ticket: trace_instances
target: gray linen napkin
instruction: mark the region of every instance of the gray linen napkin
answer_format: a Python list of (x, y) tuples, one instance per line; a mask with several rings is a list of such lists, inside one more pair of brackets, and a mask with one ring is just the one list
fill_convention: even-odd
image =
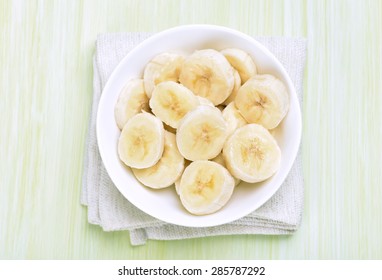
[[(122, 195), (113, 184), (104, 167), (98, 151), (96, 136), (96, 117), (98, 105), (102, 90), (107, 82), (109, 76), (120, 61), (134, 46), (152, 34), (146, 33), (117, 33), (99, 35), (96, 44), (96, 51), (93, 62), (94, 75), (93, 86), (93, 99), (89, 130), (86, 143), (81, 200), (81, 204), (88, 206), (88, 222), (100, 226), (106, 231), (129, 230), (131, 245), (140, 245), (145, 243), (148, 239), (165, 240), (192, 238), (219, 235), (252, 234), (290, 234), (297, 230), (301, 220), (303, 207), (303, 181), (301, 151), (298, 155), (288, 177), (274, 196), (261, 207), (247, 216), (233, 222), (219, 226), (203, 228), (193, 228), (178, 226), (166, 223), (150, 216), (139, 210), (126, 199)], [(279, 59), (286, 69), (294, 83), (299, 100), (302, 106), (302, 84), (306, 50), (306, 40), (302, 39), (278, 37), (261, 37), (256, 39), (264, 45)]]

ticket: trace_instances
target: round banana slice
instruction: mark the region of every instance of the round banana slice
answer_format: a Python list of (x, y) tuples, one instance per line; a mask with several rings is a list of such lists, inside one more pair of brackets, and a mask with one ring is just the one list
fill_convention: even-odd
[(197, 97), (187, 88), (182, 85), (172, 81), (167, 81), (158, 84), (152, 93), (152, 96), (149, 102), (149, 104), (154, 114), (165, 123), (173, 128), (177, 128), (181, 119), (190, 111), (196, 108), (199, 104)]
[(184, 56), (176, 53), (165, 52), (159, 54), (152, 59), (146, 66), (143, 73), (144, 85), (147, 96), (148, 96), (150, 99), (155, 86), (160, 83), (164, 81), (171, 81), (178, 82), (180, 70), (184, 60)]
[(121, 160), (128, 166), (135, 168), (147, 168), (156, 164), (161, 157), (164, 149), (164, 130), (162, 122), (152, 114), (143, 112), (134, 116), (129, 120), (127, 122), (123, 128), (118, 143), (118, 153)]
[(231, 93), (234, 85), (233, 69), (224, 56), (218, 51), (210, 49), (206, 49), (202, 50), (196, 51), (187, 58), (185, 60), (181, 68), (179, 81), (197, 95), (207, 98), (215, 105), (221, 104)]
[[(223, 154), (224, 153), (220, 153), (218, 156), (210, 160), (217, 163), (221, 165), (226, 168), (226, 165), (225, 160)], [(237, 186), (241, 181), (240, 179), (233, 177), (234, 179), (235, 184), (233, 185)], [(231, 175), (232, 177), (232, 174)]]
[(196, 95), (197, 98), (199, 102), (199, 105), (206, 105), (210, 106), (215, 107), (213, 103), (209, 100), (206, 98)]
[(130, 118), (143, 110), (145, 111), (149, 111), (149, 99), (148, 99), (144, 89), (144, 84), (142, 79), (130, 79), (127, 83), (121, 92), (116, 103), (114, 112), (116, 123), (121, 131), (123, 127)]
[(185, 161), (181, 154), (180, 154), (176, 145), (176, 141), (175, 134), (165, 131), (164, 149), (163, 154), (159, 161), (153, 166), (148, 168), (142, 169), (138, 169), (132, 168), (132, 170), (137, 179), (143, 184), (151, 188), (158, 189), (169, 187), (171, 185), (180, 177), (184, 169)]
[(247, 124), (246, 120), (244, 119), (236, 107), (233, 101), (228, 106), (226, 106), (222, 112), (222, 115), (226, 122), (228, 127), (227, 131), (228, 135), (231, 135), (236, 129), (241, 127)]
[(249, 123), (257, 123), (262, 125), (268, 129), (272, 129), (278, 126), (287, 113), (289, 106), (289, 98), (286, 87), (284, 85), (279, 79), (271, 75), (257, 75), (246, 82), (239, 90), (235, 99), (235, 104), (242, 115), (247, 121)]
[(225, 105), (227, 105), (235, 100), (236, 96), (238, 91), (241, 86), (241, 79), (239, 74), (237, 70), (234, 69), (234, 86), (232, 91), (228, 98), (222, 103)]
[(176, 139), (180, 153), (187, 159), (193, 161), (210, 159), (216, 157), (221, 151), (227, 136), (227, 125), (219, 109), (206, 105), (200, 105), (194, 110), (185, 115), (185, 116), (181, 121), (177, 130)]
[[(181, 175), (175, 182), (174, 184), (176, 193), (179, 195), (179, 189), (180, 187)], [(185, 159), (185, 168), (189, 166), (188, 165), (192, 164), (191, 163), (191, 161)]]
[(226, 58), (232, 66), (233, 68), (237, 70), (240, 76), (242, 84), (243, 83), (244, 83), (250, 78), (257, 74), (257, 69), (255, 64), (253, 60), (249, 54), (244, 51), (240, 49), (234, 48), (228, 48), (221, 51), (221, 52)]
[(187, 211), (195, 215), (205, 215), (213, 213), (222, 208), (229, 200), (233, 192), (234, 186), (234, 180), (226, 168), (217, 163), (209, 161), (202, 160), (193, 162), (186, 168), (181, 178), (179, 189), (179, 194), (181, 202)]
[(227, 168), (231, 173), (234, 176), (246, 182), (254, 183), (266, 180), (270, 177), (279, 169), (281, 158), (281, 151), (276, 141), (268, 131), (267, 129), (257, 124), (248, 124), (236, 130), (230, 137), (224, 145), (223, 154)]

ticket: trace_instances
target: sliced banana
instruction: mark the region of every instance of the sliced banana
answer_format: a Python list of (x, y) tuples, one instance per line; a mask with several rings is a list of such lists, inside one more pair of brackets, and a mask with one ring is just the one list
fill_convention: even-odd
[(116, 103), (114, 112), (116, 123), (121, 131), (123, 127), (130, 118), (143, 110), (145, 111), (149, 111), (149, 100), (145, 92), (144, 88), (144, 84), (142, 79), (130, 79), (127, 83), (121, 92)]
[(234, 180), (226, 168), (215, 162), (202, 160), (193, 162), (186, 168), (181, 178), (179, 189), (179, 194), (181, 202), (187, 211), (195, 215), (204, 215), (214, 213), (223, 207), (229, 200), (233, 192), (234, 186)]
[(182, 174), (179, 179), (178, 177), (178, 181), (177, 179), (174, 183), (176, 193), (179, 195), (180, 183)]
[(185, 60), (181, 68), (179, 79), (181, 83), (187, 87), (197, 95), (207, 98), (215, 105), (221, 104), (231, 93), (234, 85), (233, 69), (224, 56), (218, 51), (210, 49), (206, 49), (202, 50), (196, 51), (187, 58)]
[(215, 107), (213, 103), (209, 100), (206, 98), (196, 95), (197, 98), (199, 102), (199, 105), (206, 105), (210, 106)]
[(149, 188), (158, 189), (174, 186), (184, 208), (194, 215), (206, 215), (216, 212), (226, 205), (232, 195), (234, 187), (242, 181), (253, 183), (264, 181), (269, 178), (279, 169), (281, 160), (281, 151), (272, 133), (286, 115), (289, 107), (289, 97), (285, 85), (273, 75), (258, 75), (255, 63), (249, 54), (239, 49), (229, 48), (221, 51), (206, 49), (196, 51), (187, 57), (180, 54), (168, 52), (158, 54), (145, 67), (142, 79), (133, 79), (128, 82), (119, 95), (114, 111), (117, 126), (122, 130), (118, 142), (118, 154), (122, 162), (131, 168), (137, 180)]
[(200, 105), (194, 110), (188, 113), (181, 121), (177, 130), (176, 140), (180, 153), (187, 159), (193, 161), (210, 159), (216, 157), (221, 151), (227, 136), (227, 125), (221, 113), (217, 108), (206, 105)]
[(247, 124), (234, 132), (224, 145), (223, 154), (227, 168), (231, 173), (234, 176), (246, 182), (254, 183), (266, 180), (270, 177), (279, 169), (281, 158), (281, 151), (276, 141), (269, 132), (269, 131), (260, 125), (256, 124)]
[(226, 106), (222, 112), (222, 115), (225, 120), (227, 124), (227, 131), (228, 135), (231, 135), (236, 129), (241, 127), (247, 124), (246, 120), (244, 119), (236, 107), (233, 101), (228, 106)]
[(287, 90), (283, 83), (278, 79), (271, 75), (256, 75), (256, 76), (247, 81), (239, 90), (235, 99), (235, 105), (248, 123), (257, 123), (262, 125), (268, 129), (272, 129), (279, 125), (279, 124), (285, 116), (289, 107), (289, 98)]
[(181, 154), (179, 152), (177, 147), (176, 142), (175, 134), (165, 131), (164, 146), (164, 150), (162, 156), (158, 162), (153, 166), (148, 168), (142, 169), (138, 169), (132, 168), (132, 170), (137, 179), (143, 184), (151, 188), (158, 189), (169, 187), (171, 185), (180, 177), (184, 169), (185, 161)]
[(184, 56), (180, 54), (168, 52), (164, 52), (159, 54), (152, 59), (145, 67), (143, 77), (145, 90), (148, 97), (151, 98), (152, 92), (155, 86), (160, 83), (164, 81), (171, 81), (178, 82), (180, 70), (184, 60)]
[(149, 102), (149, 104), (154, 114), (165, 123), (173, 128), (177, 128), (181, 119), (190, 111), (196, 108), (199, 104), (197, 97), (187, 88), (182, 85), (172, 81), (167, 81), (158, 84), (152, 93), (152, 96)]
[(147, 168), (156, 164), (161, 157), (164, 149), (164, 130), (162, 122), (152, 114), (144, 112), (142, 112), (129, 119), (123, 128), (118, 143), (118, 153), (121, 160), (128, 166), (135, 168)]
[[(175, 188), (177, 194), (179, 195), (179, 186), (180, 188), (181, 175), (175, 182), (174, 184)], [(191, 162), (191, 161), (185, 159), (185, 168), (192, 163)]]
[[(225, 160), (223, 154), (224, 153), (220, 153), (218, 156), (210, 160), (217, 163), (221, 165), (226, 168), (226, 165)], [(233, 177), (235, 182), (235, 184), (233, 185), (237, 186), (241, 181), (240, 179)]]
[(228, 48), (221, 51), (221, 52), (226, 58), (232, 66), (233, 68), (237, 70), (240, 76), (242, 84), (243, 83), (244, 83), (250, 78), (257, 74), (257, 69), (255, 64), (251, 56), (243, 50), (235, 48)]
[(239, 74), (237, 70), (234, 69), (234, 86), (232, 91), (228, 98), (223, 102), (224, 105), (228, 105), (230, 103), (235, 100), (236, 96), (238, 91), (241, 86), (241, 79)]

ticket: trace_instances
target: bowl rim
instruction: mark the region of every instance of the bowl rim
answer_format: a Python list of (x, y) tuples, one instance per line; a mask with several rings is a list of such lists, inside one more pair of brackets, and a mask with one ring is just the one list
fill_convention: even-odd
[[(143, 40), (131, 49), (116, 66), (108, 78), (102, 91), (97, 108), (96, 127), (96, 133), (97, 145), (101, 159), (110, 178), (114, 185), (126, 199), (142, 211), (151, 216), (160, 220), (168, 223), (186, 227), (192, 227), (199, 228), (222, 225), (239, 219), (258, 209), (268, 201), (280, 188), (289, 174), (298, 154), (300, 147), (302, 135), (302, 123), (301, 108), (298, 96), (293, 83), (288, 73), (284, 67), (271, 51), (253, 37), (235, 29), (219, 25), (205, 24), (187, 24), (173, 27), (160, 31)], [(296, 142), (293, 146), (293, 151), (290, 153), (294, 156), (287, 163), (286, 167), (287, 171), (280, 181), (275, 191), (270, 192), (261, 199), (256, 208), (252, 209), (245, 215), (235, 215), (223, 222), (215, 222), (190, 224), (182, 221), (175, 222), (159, 216), (154, 212), (145, 210), (140, 207), (139, 203), (126, 196), (124, 192), (115, 181), (114, 177), (110, 175), (107, 164), (105, 164), (106, 152), (102, 147), (100, 121), (101, 112), (107, 97), (104, 93), (108, 91), (120, 70), (127, 61), (141, 48), (154, 42), (159, 38), (166, 36), (179, 31), (185, 32), (197, 29), (203, 29), (213, 31), (217, 31), (230, 33), (236, 36), (241, 37), (253, 44), (269, 57), (279, 70), (286, 82), (288, 87), (291, 91), (289, 94), (295, 96), (297, 100), (296, 105), (296, 111), (298, 122), (296, 122)]]

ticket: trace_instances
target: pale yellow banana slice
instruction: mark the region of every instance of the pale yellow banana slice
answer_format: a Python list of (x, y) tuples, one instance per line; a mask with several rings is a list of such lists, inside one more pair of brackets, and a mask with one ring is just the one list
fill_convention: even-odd
[(155, 86), (160, 83), (164, 81), (171, 81), (178, 82), (180, 70), (184, 60), (184, 56), (180, 54), (168, 52), (164, 52), (159, 54), (152, 59), (146, 66), (143, 73), (144, 85), (147, 96), (148, 96), (150, 99)]
[(172, 81), (167, 81), (158, 84), (154, 89), (149, 104), (154, 114), (165, 123), (173, 128), (177, 128), (181, 119), (190, 111), (196, 108), (199, 104), (197, 97), (187, 88), (180, 84), (176, 83)]
[(237, 70), (240, 76), (242, 84), (243, 83), (244, 83), (250, 78), (257, 74), (257, 69), (255, 64), (251, 56), (243, 50), (235, 48), (228, 48), (221, 51), (221, 52), (226, 58), (232, 66), (233, 68)]
[(268, 129), (272, 129), (279, 125), (279, 124), (285, 116), (289, 107), (289, 98), (287, 90), (284, 84), (277, 78), (271, 75), (257, 75), (246, 82), (239, 90), (235, 99), (235, 105), (248, 123), (257, 123), (262, 125)]
[(199, 102), (199, 105), (206, 105), (210, 106), (215, 107), (213, 103), (209, 100), (206, 98), (196, 95), (197, 98)]
[(229, 200), (233, 192), (234, 186), (234, 180), (226, 168), (217, 163), (209, 161), (202, 160), (193, 162), (185, 169), (181, 178), (179, 189), (179, 194), (181, 202), (187, 211), (195, 215), (205, 215), (213, 213), (222, 208)]
[[(221, 165), (226, 168), (226, 165), (225, 160), (223, 154), (224, 153), (220, 153), (218, 156), (210, 160), (217, 163)], [(241, 181), (240, 179), (236, 178), (233, 176), (235, 183), (234, 185), (237, 186)]]
[(176, 142), (175, 134), (165, 131), (164, 149), (163, 154), (159, 161), (153, 166), (148, 168), (142, 169), (138, 169), (132, 168), (132, 170), (137, 179), (143, 184), (151, 188), (158, 189), (165, 188), (171, 186), (181, 175), (184, 169), (185, 161), (181, 154), (179, 152), (177, 147)]
[(156, 164), (161, 157), (164, 149), (164, 130), (162, 122), (152, 114), (144, 112), (142, 112), (129, 119), (123, 128), (118, 143), (118, 153), (121, 160), (128, 166), (135, 168), (147, 168)]
[[(175, 188), (177, 194), (179, 195), (179, 189), (180, 187), (181, 175), (175, 182), (174, 184)], [(185, 159), (185, 168), (192, 163), (191, 162), (191, 161)]]
[(239, 74), (237, 70), (234, 69), (234, 86), (232, 91), (228, 98), (223, 102), (224, 105), (228, 105), (230, 103), (235, 100), (236, 96), (238, 91), (241, 86), (241, 79)]
[(221, 113), (217, 108), (206, 105), (200, 105), (194, 110), (185, 115), (185, 116), (181, 121), (177, 130), (176, 139), (179, 150), (186, 159), (193, 161), (197, 160), (210, 159), (216, 157), (221, 151), (227, 136), (227, 125)]
[(149, 100), (145, 92), (144, 88), (143, 79), (130, 79), (127, 83), (121, 92), (116, 103), (114, 112), (116, 123), (121, 131), (123, 127), (130, 118), (143, 110), (145, 111), (149, 111)]
[(281, 151), (276, 141), (269, 132), (269, 131), (260, 125), (256, 124), (248, 124), (236, 130), (230, 137), (224, 145), (223, 154), (227, 168), (231, 173), (234, 176), (246, 182), (254, 183), (266, 180), (270, 177), (279, 169), (281, 157)]
[(196, 51), (186, 58), (181, 68), (179, 79), (181, 83), (187, 87), (197, 95), (207, 98), (215, 105), (221, 104), (231, 93), (234, 85), (233, 69), (224, 56), (218, 51), (210, 49)]
[(225, 120), (227, 124), (227, 131), (228, 135), (231, 135), (236, 129), (241, 127), (248, 123), (246, 121), (236, 107), (233, 101), (228, 106), (226, 106), (222, 112), (222, 115)]

